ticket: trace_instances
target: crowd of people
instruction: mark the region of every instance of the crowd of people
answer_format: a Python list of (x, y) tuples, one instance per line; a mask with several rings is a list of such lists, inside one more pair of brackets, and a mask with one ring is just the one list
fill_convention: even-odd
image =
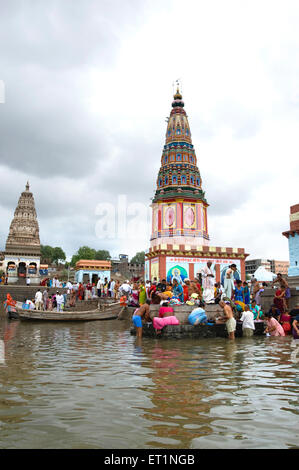
[[(289, 308), (290, 290), (287, 282), (281, 274), (277, 274), (277, 278), (270, 284), (258, 282), (253, 276), (249, 282), (235, 279), (236, 265), (232, 263), (225, 273), (223, 283), (215, 282), (215, 275), (211, 268), (212, 263), (208, 262), (198, 278), (192, 280), (175, 276), (170, 280), (162, 279), (159, 283), (155, 277), (152, 281), (135, 280), (122, 282), (118, 280), (103, 278), (98, 279), (97, 283), (61, 281), (56, 277), (44, 280), (42, 287), (37, 290), (34, 299), (24, 299), (23, 308), (27, 309), (63, 311), (66, 306), (75, 307), (77, 301), (109, 297), (118, 301), (125, 298), (125, 304), (135, 308), (132, 319), (139, 337), (142, 333), (142, 319), (149, 320), (150, 304), (160, 304), (159, 316), (153, 319), (153, 325), (158, 334), (166, 324), (178, 324), (179, 320), (175, 317), (173, 306), (186, 304), (194, 307), (193, 311), (192, 324), (196, 324), (199, 320), (203, 322), (207, 321), (204, 309), (206, 305), (214, 303), (222, 309), (221, 316), (216, 317), (216, 322), (225, 322), (228, 333), (230, 339), (235, 338), (236, 320), (242, 321), (243, 336), (253, 336), (255, 328), (255, 322), (263, 321), (266, 325), (265, 334), (273, 336), (284, 336), (292, 333), (295, 339), (299, 339), (299, 317), (294, 318), (290, 315)], [(261, 295), (265, 288), (276, 286), (273, 302), (268, 312), (262, 312)], [(49, 288), (66, 288), (66, 293), (61, 293), (57, 290), (55, 294), (50, 295)], [(10, 297), (7, 304), (12, 305)]]
[[(129, 305), (136, 307), (132, 319), (138, 336), (142, 336), (142, 328), (141, 319), (151, 322), (149, 314), (151, 304), (160, 304), (159, 316), (153, 318), (153, 325), (158, 335), (165, 324), (178, 324), (179, 320), (175, 317), (173, 305), (181, 304), (194, 305), (194, 311), (203, 323), (208, 321), (203, 309), (207, 304), (216, 303), (222, 310), (221, 315), (215, 318), (218, 323), (225, 322), (227, 331), (230, 339), (234, 339), (235, 335), (237, 320), (242, 322), (243, 336), (249, 337), (254, 334), (255, 322), (265, 322), (265, 334), (271, 336), (284, 336), (292, 333), (294, 338), (298, 339), (299, 321), (299, 315), (293, 318), (288, 311), (289, 307), (290, 291), (286, 280), (279, 274), (270, 285), (265, 282), (258, 282), (254, 277), (248, 282), (235, 279), (234, 274), (238, 268), (233, 263), (226, 272), (223, 285), (219, 282), (215, 283), (215, 277), (211, 269), (211, 264), (209, 261), (202, 273), (201, 279), (179, 281), (175, 279), (168, 283), (164, 278), (160, 283), (155, 278), (153, 282), (125, 283), (120, 288), (121, 294), (127, 296)], [(261, 295), (265, 288), (277, 286), (271, 307), (267, 312), (262, 312)]]

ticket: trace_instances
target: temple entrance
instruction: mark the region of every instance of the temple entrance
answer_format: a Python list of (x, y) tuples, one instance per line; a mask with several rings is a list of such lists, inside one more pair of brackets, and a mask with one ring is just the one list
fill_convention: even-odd
[(22, 262), (20, 262), (18, 266), (18, 277), (25, 278), (26, 276), (26, 263)]
[(83, 274), (83, 283), (87, 284), (88, 282), (89, 284), (89, 274), (85, 274), (87, 273)]
[(99, 279), (97, 274), (93, 274), (92, 277), (92, 284), (93, 284), (97, 285), (98, 279)]

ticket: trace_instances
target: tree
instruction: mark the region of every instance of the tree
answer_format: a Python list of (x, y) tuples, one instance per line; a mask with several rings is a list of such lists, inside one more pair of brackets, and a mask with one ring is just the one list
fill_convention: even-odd
[(87, 246), (83, 246), (78, 249), (77, 253), (72, 256), (71, 265), (71, 266), (75, 266), (78, 261), (82, 259), (90, 260), (95, 259), (96, 250), (93, 249)]
[(66, 258), (65, 252), (63, 251), (61, 247), (52, 247), (48, 245), (41, 245), (41, 261), (42, 263), (51, 264), (53, 263), (58, 264), (59, 261), (64, 261)]
[(110, 260), (111, 258), (109, 251), (105, 250), (98, 250), (97, 252), (96, 250), (95, 259), (98, 260)]
[(137, 253), (136, 254), (131, 260), (130, 263), (139, 264), (144, 264), (145, 260), (145, 253), (146, 252), (142, 251)]
[(72, 259), (70, 264), (74, 267), (76, 263), (77, 262), (82, 259), (89, 260), (110, 260), (111, 258), (109, 251), (105, 250), (96, 250), (87, 246), (83, 246), (78, 249), (77, 253), (72, 256)]
[(54, 262), (57, 266), (59, 261), (64, 261), (66, 258), (65, 252), (60, 247), (56, 247), (53, 249), (52, 262)]

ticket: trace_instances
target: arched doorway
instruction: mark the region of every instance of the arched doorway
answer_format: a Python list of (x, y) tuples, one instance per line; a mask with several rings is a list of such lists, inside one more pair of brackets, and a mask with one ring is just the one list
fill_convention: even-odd
[(20, 262), (18, 266), (18, 277), (24, 277), (22, 278), (26, 277), (26, 263), (24, 262)]

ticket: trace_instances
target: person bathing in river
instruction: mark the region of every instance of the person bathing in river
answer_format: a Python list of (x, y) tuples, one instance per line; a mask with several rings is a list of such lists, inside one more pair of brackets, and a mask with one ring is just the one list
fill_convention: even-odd
[(285, 333), (283, 328), (277, 320), (273, 317), (271, 312), (269, 312), (265, 314), (267, 327), (266, 326), (265, 333), (270, 333), (271, 336), (285, 336)]
[(234, 340), (235, 339), (236, 321), (234, 317), (232, 309), (230, 305), (221, 300), (218, 305), (223, 309), (224, 316), (219, 319), (222, 320), (226, 320), (226, 326), (228, 334), (230, 339)]
[(142, 335), (142, 319), (146, 320), (147, 321), (151, 321), (150, 314), (150, 300), (146, 300), (145, 303), (135, 310), (133, 315), (132, 318), (133, 323), (136, 329), (136, 337), (141, 339)]
[(176, 316), (175, 316), (173, 308), (168, 306), (168, 302), (163, 302), (162, 305), (159, 310), (159, 317), (154, 317), (153, 320), (153, 326), (156, 330), (156, 334), (160, 334), (163, 327), (167, 325), (177, 325), (180, 323)]

